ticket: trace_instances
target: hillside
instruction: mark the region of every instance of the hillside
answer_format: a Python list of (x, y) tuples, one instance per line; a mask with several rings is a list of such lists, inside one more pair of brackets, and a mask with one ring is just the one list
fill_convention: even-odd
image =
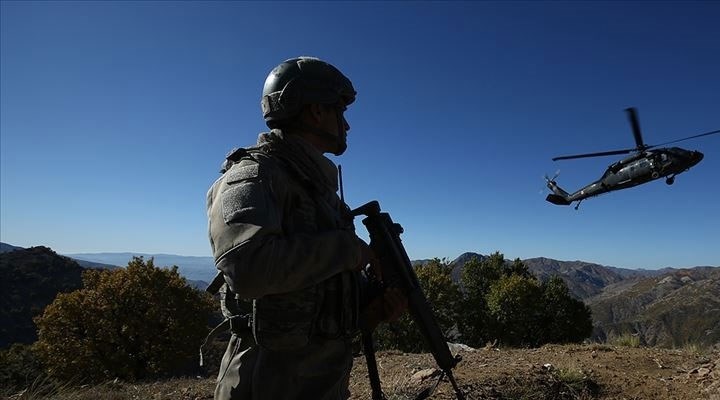
[[(514, 399), (558, 400), (661, 400), (720, 399), (720, 349), (705, 354), (684, 350), (621, 347), (602, 345), (550, 345), (535, 349), (500, 349), (490, 348), (459, 351), (463, 359), (453, 371), (457, 382), (467, 399), (505, 400)], [(149, 399), (186, 400), (209, 400), (213, 398), (215, 376), (148, 382), (133, 382), (111, 381), (101, 385), (76, 388), (64, 388), (47, 396), (38, 395), (39, 388), (28, 390), (23, 395), (10, 397), (17, 400), (34, 399), (75, 400), (126, 400)], [(388, 399), (403, 400), (414, 399), (417, 394), (435, 384), (437, 377), (422, 379), (434, 373), (435, 363), (430, 354), (408, 354), (396, 352), (378, 352), (377, 359), (383, 391)], [(355, 358), (350, 380), (351, 400), (372, 399), (364, 357), (360, 356)], [(451, 386), (447, 381), (442, 381), (430, 399), (441, 400), (455, 399)]]
[[(582, 261), (561, 261), (545, 258), (532, 258), (522, 260), (532, 273), (541, 280), (546, 280), (555, 275), (560, 276), (566, 283), (571, 293), (591, 306), (594, 329), (592, 339), (598, 341), (629, 334), (634, 335), (645, 345), (675, 348), (692, 343), (704, 346), (710, 346), (720, 342), (720, 267), (698, 267), (690, 269), (632, 270), (610, 267)], [(474, 253), (465, 253), (451, 263), (454, 278), (458, 277), (464, 263), (475, 257), (482, 260), (485, 256)]]
[(688, 270), (679, 270), (660, 276), (638, 280), (627, 284), (609, 286), (603, 293), (587, 300), (591, 308), (596, 328), (595, 336), (599, 339), (628, 332), (637, 334), (643, 343), (650, 346), (680, 347), (692, 342), (709, 346), (720, 342), (720, 268), (696, 268)]
[(36, 328), (31, 318), (39, 315), (46, 306), (51, 303), (59, 292), (68, 292), (81, 287), (81, 273), (83, 269), (74, 261), (66, 257), (60, 256), (50, 249), (46, 247), (39, 246), (26, 249), (17, 249), (8, 252), (0, 253), (0, 289), (0, 348), (4, 348), (13, 343), (32, 343), (37, 339)]
[(586, 299), (601, 293), (604, 287), (629, 279), (641, 276), (639, 272), (634, 275), (627, 272), (631, 270), (623, 270), (615, 268), (610, 268), (597, 264), (581, 261), (561, 261), (545, 258), (532, 258), (523, 260), (533, 274), (542, 280), (546, 280), (555, 275), (561, 276), (567, 284), (571, 292), (580, 299)]
[[(606, 286), (632, 279), (652, 276), (661, 273), (657, 271), (641, 270), (633, 270), (603, 266), (598, 264), (582, 261), (562, 261), (541, 257), (521, 260), (535, 277), (543, 281), (547, 280), (553, 276), (560, 276), (566, 283), (571, 293), (578, 299), (586, 299), (601, 293)], [(488, 256), (470, 252), (465, 252), (450, 263), (453, 269), (452, 275), (453, 279), (459, 279), (460, 273), (465, 263), (473, 259), (483, 260)]]
[(23, 249), (22, 247), (19, 247), (0, 242), (0, 253), (4, 253)]
[[(593, 340), (603, 340), (611, 336), (635, 333), (644, 344), (675, 347), (691, 343), (710, 345), (720, 342), (720, 267), (700, 267), (686, 270), (668, 269), (654, 271), (646, 270), (632, 270), (610, 267), (582, 261), (561, 261), (545, 258), (531, 258), (523, 261), (534, 275), (543, 281), (554, 275), (560, 276), (567, 284), (572, 294), (591, 306), (595, 330)], [(181, 265), (180, 272), (187, 278), (190, 286), (203, 289), (215, 271), (210, 257), (190, 257), (160, 254), (112, 253), (91, 254), (75, 254), (71, 256), (87, 258), (81, 262), (90, 267), (108, 267), (108, 264), (123, 265), (135, 255), (154, 258), (157, 265)], [(13, 293), (14, 303), (7, 296), (2, 298), (5, 310), (13, 310), (16, 315), (37, 313), (55, 297), (50, 292), (62, 289), (41, 288), (33, 289), (29, 280), (16, 287), (8, 281), (4, 281), (11, 288), (2, 292)], [(484, 255), (468, 252), (450, 262), (453, 278), (458, 280), (464, 263), (473, 258), (486, 259)], [(19, 293), (31, 292), (35, 290), (45, 293), (45, 297), (33, 300), (33, 312), (16, 303), (25, 302)], [(3, 257), (22, 257), (22, 249), (3, 243)], [(30, 316), (21, 318), (24, 332), (32, 327)], [(10, 311), (4, 311), (3, 317), (11, 324), (3, 324), (5, 331), (13, 324), (7, 315)], [(425, 263), (429, 260), (415, 260), (414, 265)], [(44, 281), (53, 281), (49, 276)], [(193, 275), (202, 279), (192, 279)], [(25, 338), (35, 338), (31, 335)]]

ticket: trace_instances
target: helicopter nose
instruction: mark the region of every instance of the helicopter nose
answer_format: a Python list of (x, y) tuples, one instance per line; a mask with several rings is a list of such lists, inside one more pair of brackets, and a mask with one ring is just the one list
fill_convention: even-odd
[(694, 151), (692, 154), (692, 157), (691, 157), (693, 164), (696, 164), (700, 162), (704, 157), (703, 153), (702, 153), (698, 151)]

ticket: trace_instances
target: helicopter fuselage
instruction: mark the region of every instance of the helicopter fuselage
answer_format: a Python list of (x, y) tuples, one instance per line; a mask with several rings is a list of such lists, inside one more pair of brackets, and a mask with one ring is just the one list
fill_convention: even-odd
[(611, 191), (623, 189), (639, 185), (657, 179), (665, 177), (668, 184), (673, 184), (675, 176), (691, 168), (702, 160), (703, 154), (697, 151), (691, 151), (675, 147), (643, 151), (610, 165), (600, 179), (567, 196), (564, 200), (571, 202), (581, 200)]
[(559, 187), (555, 180), (556, 175), (552, 179), (546, 176), (547, 186), (552, 192), (545, 198), (549, 202), (559, 205), (568, 205), (578, 200), (577, 208), (582, 200), (605, 193), (635, 186), (665, 177), (667, 185), (672, 185), (676, 175), (686, 171), (700, 162), (703, 158), (703, 154), (698, 151), (691, 151), (676, 147), (668, 147), (660, 148), (659, 146), (720, 133), (720, 129), (663, 143), (659, 145), (648, 145), (644, 143), (637, 116), (637, 110), (632, 107), (626, 109), (636, 144), (635, 148), (553, 157), (553, 161), (627, 154), (631, 155), (609, 166), (601, 178), (571, 194)]

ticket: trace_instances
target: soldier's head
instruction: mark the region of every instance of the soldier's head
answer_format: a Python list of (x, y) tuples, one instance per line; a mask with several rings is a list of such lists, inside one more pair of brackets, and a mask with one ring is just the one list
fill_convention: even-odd
[(319, 59), (311, 57), (298, 57), (283, 62), (272, 70), (265, 81), (262, 96), (261, 105), (264, 118), (268, 127), (307, 133), (314, 136), (314, 144), (324, 152), (330, 152), (340, 156), (347, 147), (346, 137), (349, 126), (343, 115), (344, 110), (355, 100), (356, 93), (350, 80), (332, 65)]

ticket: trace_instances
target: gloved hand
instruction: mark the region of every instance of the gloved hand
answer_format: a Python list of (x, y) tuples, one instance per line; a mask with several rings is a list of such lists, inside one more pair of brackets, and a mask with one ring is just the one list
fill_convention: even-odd
[(381, 322), (394, 322), (404, 314), (407, 310), (407, 299), (399, 288), (389, 288), (384, 291), (382, 295), (375, 297), (363, 311), (362, 316), (362, 330), (372, 332)]

